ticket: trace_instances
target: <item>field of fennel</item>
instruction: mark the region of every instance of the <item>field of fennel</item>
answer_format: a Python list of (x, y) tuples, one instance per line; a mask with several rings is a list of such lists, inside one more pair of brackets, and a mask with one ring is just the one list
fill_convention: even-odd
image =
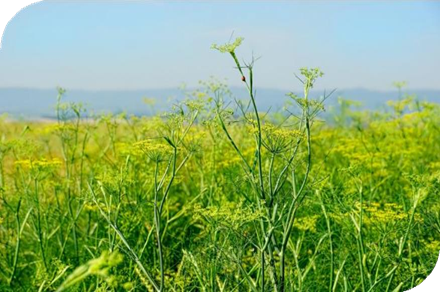
[(301, 97), (289, 92), (286, 96), (286, 107), (276, 112), (260, 112), (253, 82), (254, 59), (245, 64), (235, 53), (242, 40), (238, 38), (232, 43), (212, 47), (225, 55), (225, 60), (235, 67), (249, 94), (248, 98), (234, 101), (226, 85), (216, 82), (205, 82), (200, 89), (188, 93), (185, 100), (173, 106), (172, 111), (152, 117), (117, 115), (90, 116), (82, 105), (63, 102), (64, 89), (60, 89), (56, 106), (57, 121), (50, 122), (0, 121), (0, 291), (363, 291), (405, 291), (421, 283), (435, 267), (440, 247), (440, 106), (404, 94), (377, 111), (356, 111), (352, 102), (342, 99), (323, 116), (325, 96), (313, 100), (308, 93), (323, 75), (318, 69), (301, 68), (296, 81), (302, 83), (304, 90)]

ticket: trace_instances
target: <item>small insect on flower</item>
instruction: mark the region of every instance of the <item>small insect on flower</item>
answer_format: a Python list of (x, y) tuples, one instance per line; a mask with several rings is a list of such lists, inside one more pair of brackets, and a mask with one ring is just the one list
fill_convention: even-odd
[(245, 76), (242, 76), (241, 80), (244, 82), (246, 82), (246, 80)]

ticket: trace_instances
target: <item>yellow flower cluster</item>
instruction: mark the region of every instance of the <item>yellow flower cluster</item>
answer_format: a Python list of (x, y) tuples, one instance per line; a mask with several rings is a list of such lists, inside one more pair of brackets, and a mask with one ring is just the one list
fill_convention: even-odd
[(116, 143), (115, 144), (116, 151), (119, 155), (123, 156), (125, 156), (129, 155), (137, 157), (142, 156), (143, 152), (144, 153), (140, 148), (141, 147), (134, 146), (130, 143), (120, 142)]
[(401, 114), (405, 109), (407, 107), (412, 103), (412, 99), (410, 98), (406, 98), (398, 101), (393, 101), (391, 100), (387, 102), (387, 105), (393, 108), (395, 112)]
[(19, 160), (15, 161), (15, 165), (20, 166), (24, 168), (31, 169), (44, 169), (55, 168), (63, 164), (61, 160), (57, 158), (54, 158), (49, 160), (47, 159), (35, 160), (29, 159), (23, 160)]
[(42, 134), (48, 134), (59, 133), (65, 131), (73, 131), (75, 130), (75, 126), (72, 124), (66, 124), (50, 123), (50, 124), (46, 126), (39, 131)]
[(375, 202), (364, 208), (367, 216), (364, 217), (364, 223), (368, 225), (373, 224), (381, 224), (390, 222), (394, 222), (404, 220), (408, 218), (409, 214), (402, 211), (403, 207), (394, 203), (387, 203), (383, 205)]
[(302, 231), (309, 231), (315, 233), (316, 231), (316, 224), (318, 219), (318, 215), (314, 215), (310, 216), (298, 218), (295, 220), (294, 227)]
[(270, 136), (276, 139), (291, 140), (298, 137), (304, 137), (303, 133), (301, 131), (284, 128), (280, 127), (276, 127), (275, 125), (271, 124), (265, 124), (263, 127), (263, 133), (264, 131), (267, 136)]
[(223, 45), (212, 44), (211, 48), (219, 51), (222, 53), (234, 53), (236, 48), (241, 45), (241, 44), (244, 39), (245, 38), (239, 37), (235, 39), (236, 40), (232, 43), (228, 43)]
[(144, 140), (137, 142), (133, 144), (134, 148), (134, 151), (141, 151), (147, 155), (150, 159), (156, 161), (160, 161), (164, 159), (171, 154), (171, 151), (170, 146), (164, 143), (157, 140), (154, 140), (150, 139), (148, 140)]
[(199, 205), (195, 205), (195, 213), (194, 218), (197, 219), (203, 218), (208, 221), (218, 222), (222, 224), (227, 225), (235, 229), (245, 224), (256, 220), (261, 218), (262, 214), (257, 211), (251, 209), (247, 207), (244, 207), (242, 203), (229, 202), (225, 202), (218, 206), (211, 206), (203, 208)]
[(440, 248), (440, 241), (438, 240), (433, 240), (425, 244), (425, 247), (429, 250), (437, 252), (435, 253), (439, 252)]
[(190, 151), (196, 152), (196, 151), (200, 150), (206, 141), (206, 133), (204, 132), (200, 129), (194, 130), (194, 127), (193, 129), (189, 131), (186, 135), (184, 139), (184, 144), (186, 148)]
[[(300, 131), (283, 127), (276, 126), (269, 123), (265, 123), (261, 129), (263, 137), (262, 145), (270, 152), (275, 153), (279, 153), (293, 148), (292, 142), (293, 144), (297, 139), (301, 139), (305, 138), (303, 133)], [(252, 132), (257, 133), (258, 129), (254, 127)]]
[(440, 161), (434, 161), (436, 162), (431, 162), (429, 165), (429, 167), (433, 170), (440, 170)]

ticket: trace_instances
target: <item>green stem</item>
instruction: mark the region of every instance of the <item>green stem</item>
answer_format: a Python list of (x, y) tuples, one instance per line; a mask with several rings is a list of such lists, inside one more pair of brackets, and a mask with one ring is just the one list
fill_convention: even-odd
[(158, 167), (159, 163), (160, 162), (156, 161), (154, 175), (154, 222), (156, 233), (158, 249), (159, 260), (160, 276), (160, 291), (164, 291), (164, 269), (163, 258), (162, 243), (161, 236), (160, 231), (161, 233), (160, 218), (160, 212), (158, 205), (158, 188), (157, 190), (158, 185), (157, 181), (158, 173)]

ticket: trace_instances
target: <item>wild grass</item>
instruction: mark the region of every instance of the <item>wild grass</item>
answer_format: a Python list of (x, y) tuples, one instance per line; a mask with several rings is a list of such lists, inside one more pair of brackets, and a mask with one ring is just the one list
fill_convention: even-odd
[(376, 111), (356, 111), (352, 102), (342, 99), (324, 115), (326, 95), (317, 100), (310, 97), (310, 90), (323, 74), (319, 69), (301, 69), (297, 81), (303, 85), (303, 96), (286, 93), (287, 106), (278, 112), (260, 112), (254, 82), (254, 59), (247, 63), (238, 58), (236, 51), (242, 40), (238, 38), (234, 43), (212, 47), (229, 56), (249, 94), (246, 101), (232, 99), (226, 84), (205, 81), (202, 88), (188, 94), (189, 98), (173, 107), (173, 111), (152, 117), (120, 115), (101, 115), (90, 119), (83, 105), (63, 102), (64, 90), (60, 88), (56, 106), (57, 120), (52, 123), (0, 121), (0, 291), (331, 291), (404, 291), (421, 283), (435, 266), (440, 246), (440, 105), (421, 101), (402, 92), (403, 84), (398, 83), (399, 99)]

